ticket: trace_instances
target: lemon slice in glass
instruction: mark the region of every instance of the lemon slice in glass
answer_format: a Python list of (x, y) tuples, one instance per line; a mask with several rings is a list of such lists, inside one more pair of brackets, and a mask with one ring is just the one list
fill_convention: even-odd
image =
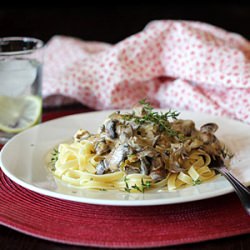
[(0, 130), (9, 133), (17, 133), (22, 131), (34, 125), (39, 122), (41, 118), (42, 102), (41, 98), (37, 96), (31, 96), (16, 97), (0, 96)]

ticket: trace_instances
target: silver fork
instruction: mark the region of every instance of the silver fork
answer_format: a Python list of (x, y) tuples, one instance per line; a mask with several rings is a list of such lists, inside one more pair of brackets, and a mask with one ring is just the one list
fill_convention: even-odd
[(219, 172), (220, 173), (230, 182), (239, 198), (248, 215), (250, 215), (250, 190), (244, 185), (235, 177), (230, 173), (228, 169), (225, 165), (222, 160), (218, 159), (212, 161), (212, 168)]

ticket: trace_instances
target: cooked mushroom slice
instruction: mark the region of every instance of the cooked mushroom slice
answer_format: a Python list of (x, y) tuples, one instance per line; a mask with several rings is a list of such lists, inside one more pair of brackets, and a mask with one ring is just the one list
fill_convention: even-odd
[(201, 145), (202, 150), (203, 149), (209, 154), (213, 157), (213, 156), (217, 156), (221, 154), (222, 148), (222, 146), (220, 142), (214, 134), (218, 127), (217, 125), (213, 123), (208, 123), (210, 124), (206, 124), (201, 127), (201, 131), (199, 134), (199, 138), (203, 143), (203, 145)]
[(210, 133), (201, 133), (200, 137), (201, 139), (204, 143), (201, 147), (203, 149), (210, 155), (212, 156), (216, 156), (220, 155), (222, 150), (222, 146), (220, 142), (215, 135), (214, 135)]
[(97, 133), (100, 134), (105, 132), (105, 126), (103, 123), (98, 129)]
[(129, 121), (130, 126), (132, 127), (133, 131), (136, 131), (136, 133), (139, 129), (141, 125), (140, 124), (135, 122), (136, 121), (130, 120), (132, 121)]
[(115, 120), (107, 120), (104, 125), (105, 127), (105, 131), (108, 137), (112, 139), (113, 139), (117, 138), (116, 127), (117, 121)]
[(86, 139), (92, 135), (86, 130), (80, 129), (75, 133), (74, 138), (75, 141), (80, 141)]
[(147, 114), (146, 113), (146, 112), (143, 106), (136, 106), (135, 108), (134, 106), (133, 112), (134, 110), (134, 115), (137, 116), (141, 117)]
[(152, 158), (160, 154), (156, 151), (152, 149), (154, 148), (147, 147), (149, 148), (146, 148), (142, 151), (138, 153), (139, 158), (147, 157), (148, 158)]
[(177, 160), (170, 159), (169, 162), (169, 164), (168, 171), (172, 173), (179, 173), (185, 170), (185, 169), (181, 167), (181, 166)]
[(203, 132), (199, 134), (199, 139), (205, 144), (209, 144), (213, 143), (217, 140), (216, 136), (212, 133), (208, 132)]
[(185, 142), (184, 143), (184, 147), (185, 147), (187, 152), (189, 152), (193, 149), (196, 149), (200, 147), (203, 143), (202, 141), (197, 138), (192, 139), (194, 140), (188, 140)]
[(158, 136), (155, 136), (152, 142), (152, 146), (155, 147), (157, 143), (158, 139), (159, 141), (160, 135), (156, 135)]
[(96, 154), (101, 155), (106, 153), (110, 150), (110, 146), (109, 145), (105, 140), (100, 140), (102, 141), (97, 141), (95, 145), (95, 148)]
[(123, 119), (123, 115), (119, 112), (121, 111), (117, 111), (113, 113), (108, 117), (112, 120), (122, 120)]
[(161, 157), (157, 157), (152, 159), (151, 166), (150, 177), (156, 182), (163, 180), (166, 176), (167, 172), (166, 171), (165, 166), (163, 162)]
[(157, 145), (163, 148), (169, 148), (171, 146), (171, 142), (169, 138), (170, 137), (165, 136), (164, 134), (160, 134), (157, 138), (156, 136), (157, 139), (155, 143), (154, 144), (155, 147)]
[(133, 138), (132, 136), (128, 142), (131, 147), (138, 152), (145, 150), (151, 146), (148, 146), (154, 144), (147, 138), (146, 137), (144, 138), (137, 136), (133, 136)]
[(105, 173), (106, 171), (107, 173), (108, 167), (106, 165), (104, 160), (100, 161), (100, 162), (96, 167), (96, 173), (97, 175), (101, 175)]
[(166, 170), (162, 168), (158, 168), (160, 169), (157, 169), (153, 171), (151, 171), (150, 176), (155, 182), (158, 182), (162, 180), (166, 177)]
[(140, 172), (140, 168), (139, 168), (136, 166), (130, 165), (126, 165), (124, 169), (127, 175), (128, 174), (139, 174)]
[(127, 156), (128, 155), (133, 153), (127, 144), (121, 144), (110, 153), (110, 158), (107, 158), (105, 162), (110, 170), (113, 172), (117, 170), (118, 169), (120, 164)]
[(179, 132), (184, 134), (184, 136), (191, 136), (193, 132), (197, 131), (195, 129), (195, 123), (191, 120), (183, 120), (179, 119), (181, 120), (177, 120), (173, 122), (171, 126), (172, 128), (173, 129)]
[(149, 173), (151, 163), (150, 162), (147, 158), (148, 157), (141, 157), (140, 160), (140, 166), (141, 170), (140, 173), (144, 175), (148, 175)]
[(214, 123), (206, 123), (208, 124), (204, 124), (202, 127), (201, 125), (200, 132), (202, 132), (215, 133), (217, 131), (218, 127), (218, 125)]
[(133, 136), (133, 129), (131, 125), (129, 124), (118, 124), (116, 127), (116, 131), (118, 138), (119, 136), (120, 143), (126, 143), (130, 138), (131, 137)]

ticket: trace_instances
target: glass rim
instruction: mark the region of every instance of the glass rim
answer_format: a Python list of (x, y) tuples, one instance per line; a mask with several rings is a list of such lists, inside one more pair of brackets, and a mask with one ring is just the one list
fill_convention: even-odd
[(13, 51), (1, 51), (1, 48), (0, 51), (0, 56), (7, 56), (16, 55), (29, 54), (44, 47), (44, 42), (41, 40), (36, 38), (30, 37), (24, 37), (14, 36), (12, 37), (0, 37), (0, 47), (6, 43), (15, 42), (22, 42), (26, 43), (28, 42), (32, 42), (34, 43), (34, 47), (30, 49), (17, 50)]

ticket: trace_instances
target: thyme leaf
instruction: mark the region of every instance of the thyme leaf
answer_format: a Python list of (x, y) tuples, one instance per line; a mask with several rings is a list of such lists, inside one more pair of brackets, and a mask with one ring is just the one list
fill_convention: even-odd
[(126, 192), (130, 193), (131, 189), (129, 187), (128, 180), (129, 180), (125, 175), (124, 179), (125, 185), (126, 185), (124, 189)]
[(131, 119), (138, 124), (151, 123), (152, 123), (158, 126), (161, 132), (165, 132), (170, 136), (174, 137), (175, 136), (179, 137), (180, 133), (171, 128), (171, 125), (169, 121), (169, 118), (176, 120), (180, 113), (179, 112), (170, 110), (166, 112), (167, 113), (153, 111), (154, 108), (151, 105), (146, 99), (144, 99), (139, 101), (139, 105), (140, 103), (142, 105), (145, 112), (146, 113), (142, 116), (126, 115), (125, 115), (124, 119), (127, 120), (131, 120)]
[(196, 185), (198, 185), (202, 183), (203, 182), (199, 179), (195, 180), (192, 181), (193, 186)]
[(145, 189), (149, 189), (151, 186), (151, 182), (149, 181), (144, 182), (143, 177), (141, 180), (141, 187), (136, 184), (135, 184), (130, 187), (129, 188), (128, 180), (129, 180), (126, 176), (124, 177), (125, 185), (126, 185), (124, 189), (126, 192), (130, 193), (132, 189), (136, 190), (142, 193), (144, 193)]
[(55, 164), (58, 159), (59, 155), (59, 152), (57, 148), (54, 148), (51, 154), (50, 164), (51, 166), (51, 170), (54, 171), (55, 169)]
[(149, 189), (151, 186), (151, 182), (149, 181), (144, 182), (143, 177), (141, 180), (142, 190), (143, 193), (145, 189)]
[(139, 191), (139, 192), (143, 192), (144, 191), (140, 189), (137, 185), (138, 184), (134, 184), (134, 185), (130, 187), (132, 188)]

